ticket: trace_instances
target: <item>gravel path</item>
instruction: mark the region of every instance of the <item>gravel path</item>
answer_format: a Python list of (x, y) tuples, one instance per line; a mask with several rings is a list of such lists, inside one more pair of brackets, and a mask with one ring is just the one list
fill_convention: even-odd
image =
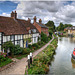
[[(15, 64), (5, 70), (1, 71), (0, 74), (1, 75), (21, 75), (19, 74), (24, 75), (26, 66), (27, 64), (27, 57), (26, 57), (22, 59), (17, 61)], [(52, 39), (52, 40), (51, 40), (45, 45), (41, 48), (34, 52), (33, 53), (33, 57), (34, 57), (48, 46), (51, 42), (54, 38), (54, 35)]]

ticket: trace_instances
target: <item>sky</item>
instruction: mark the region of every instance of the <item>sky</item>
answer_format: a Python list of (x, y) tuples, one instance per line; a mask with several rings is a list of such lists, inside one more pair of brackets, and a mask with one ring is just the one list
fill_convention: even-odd
[(49, 20), (54, 21), (54, 22), (57, 27), (60, 23), (61, 22), (64, 24), (71, 24), (75, 26), (75, 1), (11, 1), (13, 0), (9, 1), (3, 0), (5, 1), (0, 1), (0, 16), (5, 16), (10, 17), (10, 14), (11, 12), (16, 10), (17, 14), (17, 16), (19, 19), (23, 19), (28, 20), (26, 19), (30, 18), (32, 23), (33, 21), (34, 16), (38, 17), (37, 18), (37, 23), (38, 21), (41, 17), (43, 24), (44, 22), (44, 24), (48, 22)]

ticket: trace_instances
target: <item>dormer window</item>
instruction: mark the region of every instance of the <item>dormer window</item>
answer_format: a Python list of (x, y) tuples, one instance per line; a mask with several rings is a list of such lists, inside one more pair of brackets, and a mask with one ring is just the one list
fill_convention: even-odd
[(36, 29), (31, 30), (35, 33), (36, 33)]
[(29, 30), (29, 35), (31, 32), (31, 30)]

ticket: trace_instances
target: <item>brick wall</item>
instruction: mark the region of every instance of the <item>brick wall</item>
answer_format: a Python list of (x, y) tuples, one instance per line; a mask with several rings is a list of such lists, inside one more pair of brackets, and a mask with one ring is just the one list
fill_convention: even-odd
[(43, 28), (42, 26), (41, 31), (43, 32), (48, 36), (49, 35), (48, 28)]
[(41, 28), (35, 21), (33, 24), (37, 29), (41, 34)]

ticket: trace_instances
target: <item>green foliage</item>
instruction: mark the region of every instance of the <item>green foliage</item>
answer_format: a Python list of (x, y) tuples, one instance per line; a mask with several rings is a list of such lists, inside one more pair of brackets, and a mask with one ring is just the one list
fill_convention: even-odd
[(39, 48), (39, 45), (37, 43), (35, 43), (31, 45), (33, 46), (31, 47)]
[(12, 54), (12, 51), (14, 47), (14, 46), (11, 41), (7, 41), (9, 42), (5, 42), (2, 46), (7, 54), (7, 51), (9, 48)]
[(50, 62), (52, 57), (55, 50), (54, 49), (50, 44), (49, 46), (46, 47), (48, 48), (46, 48), (34, 58), (33, 63), (30, 68), (29, 70), (28, 68), (28, 74), (46, 74), (49, 70), (48, 63)]
[[(55, 49), (52, 45), (49, 45), (41, 52), (33, 59), (33, 63), (30, 68), (29, 70), (28, 68), (28, 74), (47, 74), (48, 70), (49, 72), (49, 68), (48, 64), (50, 63), (55, 52)], [(53, 44), (55, 46), (57, 45), (57, 41), (56, 37), (57, 38), (54, 34), (55, 38), (54, 40), (53, 40), (51, 44)], [(41, 43), (42, 42), (38, 42), (39, 46)]]
[(29, 44), (31, 42), (31, 38), (27, 38), (23, 40), (28, 41)]
[(20, 45), (15, 45), (13, 50), (13, 54), (16, 55), (22, 54), (22, 53), (24, 49), (19, 46)]
[(29, 54), (30, 53), (30, 49), (28, 48), (24, 48), (23, 51), (22, 55), (23, 54)]
[(58, 40), (56, 35), (54, 35), (55, 39), (50, 43), (52, 44), (56, 47), (55, 48), (57, 47), (57, 41), (58, 43), (57, 39)]
[(48, 40), (48, 39), (47, 35), (42, 32), (41, 33), (41, 41), (45, 42), (46, 44)]
[(28, 48), (32, 49), (32, 45), (30, 44), (29, 43)]
[(7, 57), (6, 57), (4, 61), (0, 62), (0, 67), (2, 67), (12, 62), (12, 60)]
[(51, 30), (55, 30), (55, 26), (53, 21), (48, 21), (45, 25), (51, 28)]
[(14, 55), (18, 55), (22, 53), (23, 52), (23, 48), (22, 48), (18, 45), (13, 45), (11, 41), (7, 41), (9, 42), (4, 43), (2, 47), (3, 47), (6, 53), (7, 53), (8, 48), (9, 49), (12, 56)]
[(71, 27), (73, 25), (69, 24), (66, 24), (60, 23), (58, 27), (56, 28), (58, 31), (62, 31), (67, 27)]
[(13, 61), (7, 57), (6, 58), (6, 53), (4, 53), (0, 52), (0, 67), (4, 66), (11, 62)]

